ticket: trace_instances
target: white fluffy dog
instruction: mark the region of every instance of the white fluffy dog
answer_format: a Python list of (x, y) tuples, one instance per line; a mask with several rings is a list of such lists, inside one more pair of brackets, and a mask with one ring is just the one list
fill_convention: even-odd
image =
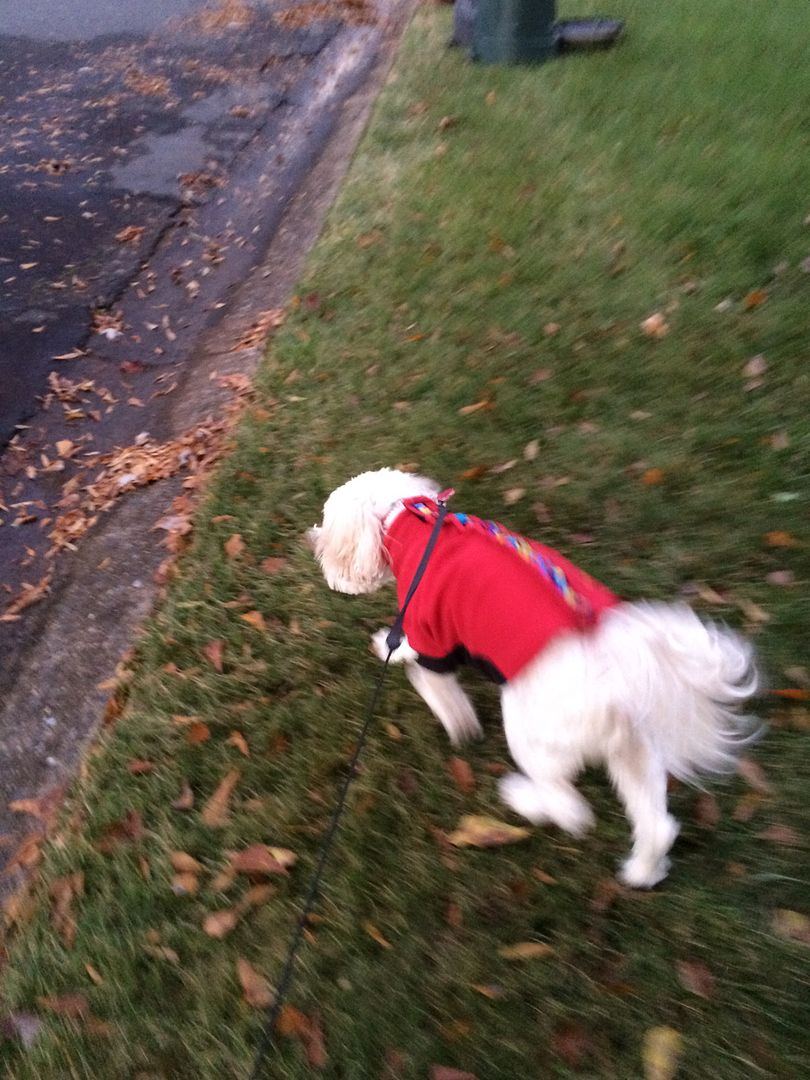
[[(757, 690), (757, 677), (751, 645), (728, 630), (705, 624), (684, 604), (624, 603), (553, 550), (509, 532), (501, 526), (451, 512), (442, 525), (436, 547), (404, 620), (406, 637), (392, 655), (455, 744), (482, 733), (472, 705), (453, 672), (461, 660), (477, 662), (500, 681), (502, 713), (509, 750), (521, 771), (503, 777), (499, 791), (510, 808), (534, 823), (551, 822), (578, 836), (594, 823), (591, 808), (572, 783), (585, 764), (604, 763), (624, 805), (633, 830), (633, 849), (621, 868), (620, 879), (631, 887), (652, 887), (666, 876), (678, 825), (667, 809), (667, 774), (690, 780), (699, 772), (725, 771), (751, 736), (749, 723), (736, 709)], [(385, 468), (357, 476), (328, 496), (321, 524), (307, 534), (330, 588), (346, 593), (369, 593), (396, 579), (401, 604), (435, 521), (438, 485), (427, 478)], [(386, 629), (373, 636), (375, 652), (386, 659)]]

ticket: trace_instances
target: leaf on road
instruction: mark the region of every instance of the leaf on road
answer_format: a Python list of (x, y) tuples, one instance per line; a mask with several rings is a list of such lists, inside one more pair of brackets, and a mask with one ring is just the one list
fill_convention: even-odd
[(494, 847), (519, 842), (529, 837), (531, 833), (529, 829), (522, 827), (516, 827), (487, 816), (466, 815), (461, 818), (458, 828), (447, 836), (448, 841), (457, 848), (470, 846), (482, 848)]
[(683, 1039), (679, 1032), (669, 1026), (658, 1026), (646, 1030), (642, 1046), (642, 1057), (645, 1080), (673, 1080), (677, 1071), (679, 1059), (683, 1051)]
[(223, 827), (228, 822), (230, 813), (229, 805), (232, 794), (240, 778), (241, 774), (238, 769), (232, 769), (225, 776), (213, 794), (206, 803), (201, 812), (201, 820), (207, 826), (213, 828)]
[(269, 1008), (274, 999), (274, 992), (267, 979), (258, 973), (248, 961), (241, 957), (237, 957), (236, 965), (239, 982), (242, 989), (244, 1000), (254, 1008), (263, 1009)]

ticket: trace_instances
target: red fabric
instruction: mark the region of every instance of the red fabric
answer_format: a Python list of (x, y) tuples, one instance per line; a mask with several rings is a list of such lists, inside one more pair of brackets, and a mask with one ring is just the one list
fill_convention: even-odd
[[(570, 607), (555, 586), (532, 563), (494, 537), (469, 525), (464, 526), (451, 513), (445, 520), (430, 561), (405, 615), (404, 629), (411, 647), (429, 661), (444, 661), (462, 649), (500, 674), (500, 681), (510, 681), (559, 634), (587, 629), (582, 615)], [(405, 500), (405, 511), (397, 516), (386, 533), (385, 542), (397, 586), (400, 609), (434, 525), (411, 506), (416, 503), (434, 506), (429, 499)], [(529, 545), (562, 570), (574, 591), (586, 600), (591, 609), (590, 626), (595, 624), (604, 610), (620, 602), (618, 597), (554, 550), (529, 539)]]

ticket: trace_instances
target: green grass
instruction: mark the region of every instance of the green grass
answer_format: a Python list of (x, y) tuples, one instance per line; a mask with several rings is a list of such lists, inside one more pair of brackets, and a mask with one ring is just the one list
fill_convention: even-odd
[[(300, 539), (330, 489), (360, 469), (408, 462), (458, 488), (457, 504), (559, 546), (625, 596), (668, 597), (705, 583), (728, 601), (703, 610), (754, 633), (772, 685), (791, 686), (808, 641), (806, 509), (810, 452), (807, 322), (810, 201), (803, 201), (810, 135), (799, 78), (810, 43), (803, 0), (774, 4), (613, 1), (610, 12), (628, 19), (628, 40), (614, 51), (523, 70), (474, 67), (446, 49), (447, 14), (421, 8), (299, 291), (303, 299), (274, 343), (259, 380), (258, 396), (198, 518), (193, 548), (139, 646), (125, 713), (101, 741), (47, 858), (38, 911), (13, 942), (2, 982), (6, 1008), (41, 1014), (44, 1032), (27, 1052), (5, 1042), (0, 1057), (9, 1080), (127, 1077), (216, 1079), (246, 1076), (263, 1017), (243, 1001), (234, 966), (238, 955), (275, 980), (376, 670), (366, 636), (393, 615), (393, 595), (356, 599), (329, 594)], [(330, 1078), (423, 1080), (435, 1063), (467, 1070), (483, 1080), (640, 1077), (644, 1031), (665, 1024), (684, 1035), (679, 1078), (799, 1077), (807, 1059), (807, 947), (773, 933), (774, 910), (808, 911), (807, 833), (808, 719), (803, 706), (778, 710), (756, 756), (774, 789), (744, 822), (732, 816), (747, 787), (738, 779), (716, 789), (721, 820), (712, 826), (699, 795), (679, 787), (671, 802), (683, 824), (670, 879), (653, 894), (604, 892), (628, 841), (626, 823), (601, 774), (582, 781), (600, 819), (595, 833), (579, 843), (548, 829), (512, 849), (448, 851), (440, 840), (464, 812), (503, 815), (493, 770), (508, 759), (491, 688), (473, 684), (488, 740), (463, 752), (478, 780), (474, 794), (460, 794), (445, 771), (450, 747), (398, 674), (393, 672), (330, 867), (318, 921), (302, 954), (290, 1002), (323, 1022)], [(274, 898), (247, 916), (224, 942), (201, 932), (204, 915), (239, 899), (244, 883), (218, 895), (209, 884), (232, 850), (256, 841), (295, 849), (301, 860)], [(74, 947), (66, 949), (51, 922), (48, 882), (79, 869), (86, 877)], [(230, 767), (242, 770), (226, 827), (206, 828), (198, 811)], [(189, 851), (207, 867), (196, 898), (171, 893), (168, 852)], [(50, 1014), (36, 998), (79, 992), (108, 1029)], [(102, 854), (96, 841), (132, 809), (143, 814), (144, 836)], [(500, 946), (530, 939), (553, 945), (549, 958), (518, 965), (498, 957)], [(311, 1076), (298, 1041), (283, 1040), (271, 1076)], [(715, 975), (707, 1000), (680, 985), (678, 963), (700, 961)], [(190, 747), (173, 715), (198, 715), (211, 729), (210, 741)], [(653, 312), (664, 312), (672, 330), (661, 341), (644, 337), (638, 325)], [(775, 822), (804, 836), (798, 847), (758, 835)], [(760, 387), (747, 388), (743, 368), (758, 353), (768, 362)], [(201, 653), (210, 640), (225, 641), (224, 670), (218, 675)], [(197, 808), (185, 814), (171, 808), (184, 779), (192, 783)], [(227, 560), (222, 543), (238, 531), (249, 545), (245, 558)], [(263, 634), (238, 617), (256, 608), (269, 623)], [(246, 736), (249, 759), (225, 740), (234, 729)], [(269, 554), (289, 560), (276, 575), (259, 568)], [(768, 583), (772, 571), (792, 571), (793, 588)], [(156, 763), (147, 776), (127, 771), (134, 757)], [(765, 536), (786, 532), (798, 546), (774, 547)], [(459, 408), (485, 399), (493, 407), (463, 416)], [(159, 939), (177, 963), (145, 950)], [(363, 926), (371, 922), (392, 947), (381, 947)], [(747, 310), (744, 298), (759, 289), (767, 299)], [(506, 491), (526, 492), (505, 508)]]

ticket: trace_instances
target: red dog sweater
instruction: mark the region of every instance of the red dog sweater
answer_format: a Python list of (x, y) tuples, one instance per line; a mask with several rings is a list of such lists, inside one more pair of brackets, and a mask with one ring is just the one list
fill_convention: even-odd
[[(473, 663), (498, 683), (510, 681), (559, 634), (582, 631), (597, 624), (603, 611), (620, 602), (619, 598), (553, 549), (508, 531), (501, 525), (463, 514), (447, 514), (425, 573), (405, 614), (404, 631), (422, 666), (441, 672), (452, 671), (462, 663)], [(428, 498), (405, 499), (404, 508), (386, 531), (385, 544), (396, 584), (401, 608), (437, 516), (437, 504)]]

